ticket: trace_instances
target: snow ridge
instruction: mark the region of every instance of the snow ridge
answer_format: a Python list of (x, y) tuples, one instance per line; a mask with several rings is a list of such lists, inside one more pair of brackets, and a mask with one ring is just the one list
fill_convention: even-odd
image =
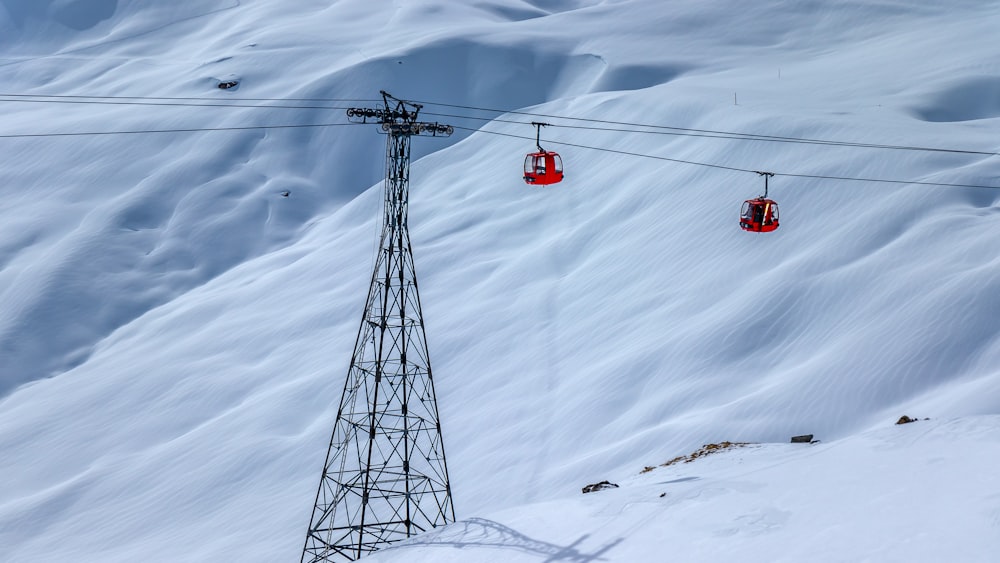
[[(991, 469), (1000, 382), (999, 190), (775, 177), (769, 192), (783, 210), (780, 230), (761, 236), (737, 228), (739, 204), (763, 189), (756, 174), (625, 156), (623, 151), (777, 173), (1000, 186), (1000, 162), (995, 155), (877, 150), (574, 128), (576, 118), (868, 143), (997, 151), (1000, 7), (977, 1), (674, 2), (593, 0), (329, 1), (215, 0), (169, 3), (146, 0), (0, 0), (0, 146), (0, 561), (280, 560), (299, 554), (371, 270), (380, 214), (384, 139), (371, 128), (344, 125), (343, 108), (370, 103), (380, 90), (424, 103), (426, 117), (460, 127), (452, 138), (415, 141), (409, 220), (459, 523), (372, 558), (376, 561), (516, 560), (637, 561), (677, 560), (986, 561), (997, 549), (1000, 489)], [(524, 186), (519, 170), (539, 114), (552, 123), (542, 139), (565, 158), (567, 180), (546, 190)], [(194, 98), (199, 102), (161, 105), (32, 102), (2, 94)], [(61, 137), (13, 137), (23, 134), (321, 124), (325, 127)], [(640, 469), (724, 440), (762, 444), (637, 476)], [(606, 478), (623, 489), (580, 497), (581, 485)], [(932, 419), (903, 427), (886, 427), (904, 413)], [(820, 445), (785, 444), (791, 435), (815, 433)], [(313, 99), (304, 110), (262, 100)], [(217, 83), (236, 77), (240, 88), (222, 91)]]

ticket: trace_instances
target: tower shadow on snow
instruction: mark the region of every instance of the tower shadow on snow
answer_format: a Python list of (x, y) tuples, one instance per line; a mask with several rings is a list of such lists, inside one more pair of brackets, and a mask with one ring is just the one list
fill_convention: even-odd
[(472, 547), (516, 550), (525, 553), (537, 555), (542, 563), (568, 562), (573, 563), (591, 563), (608, 560), (601, 557), (622, 542), (624, 538), (619, 538), (601, 547), (592, 553), (585, 553), (580, 546), (590, 535), (584, 534), (570, 544), (565, 546), (534, 539), (512, 528), (497, 522), (481, 518), (470, 518), (427, 533), (405, 542), (405, 546), (448, 547), (459, 549)]

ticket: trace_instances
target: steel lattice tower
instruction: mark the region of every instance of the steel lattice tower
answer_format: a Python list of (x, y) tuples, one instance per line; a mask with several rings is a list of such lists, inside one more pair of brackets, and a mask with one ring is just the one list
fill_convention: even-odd
[(347, 112), (352, 121), (378, 124), (387, 136), (384, 214), (380, 245), (364, 311), (337, 416), (302, 555), (301, 562), (353, 561), (392, 543), (455, 520), (444, 449), (407, 222), (411, 136), (415, 135), (448, 136), (454, 131), (450, 126), (416, 121), (420, 106), (394, 98), (382, 91), (384, 108), (352, 108)]

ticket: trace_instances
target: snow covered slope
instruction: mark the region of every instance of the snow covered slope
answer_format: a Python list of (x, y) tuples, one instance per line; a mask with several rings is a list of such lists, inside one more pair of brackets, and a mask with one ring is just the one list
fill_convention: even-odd
[(992, 562), (1000, 545), (1000, 477), (991, 467), (1000, 454), (999, 417), (992, 416), (919, 423), (871, 431), (827, 444), (749, 444), (626, 478), (614, 489), (485, 514), (424, 535), (365, 559), (374, 562), (449, 563), (453, 562), (510, 563), (549, 561), (701, 561), (820, 562), (871, 561), (888, 562), (937, 561)]
[[(410, 223), (458, 518), (488, 518), (539, 541), (569, 546), (574, 511), (600, 510), (574, 497), (588, 481), (629, 479), (638, 469), (722, 440), (773, 443), (807, 432), (816, 433), (825, 463), (838, 467), (878, 463), (869, 443), (902, 413), (942, 420), (1000, 413), (1000, 250), (1000, 190), (777, 176), (769, 192), (782, 206), (782, 227), (765, 236), (737, 228), (739, 204), (763, 189), (754, 169), (790, 174), (1000, 186), (997, 133), (1000, 122), (1000, 6), (976, 1), (820, 1), (488, 0), (341, 1), (211, 0), (0, 0), (0, 194), (0, 560), (294, 560), (299, 554), (367, 287), (380, 214), (383, 139), (370, 127), (347, 126), (342, 107), (369, 103), (380, 90), (425, 103), (426, 115), (463, 128), (452, 139), (415, 139)], [(880, 144), (966, 149), (975, 153), (886, 150), (568, 128), (578, 118)], [(985, 479), (978, 495), (959, 482), (941, 502), (977, 536), (948, 535), (979, 555), (994, 549), (997, 482)], [(435, 103), (546, 114), (545, 146), (561, 151), (567, 180), (546, 190), (524, 186), (520, 162), (534, 144), (531, 116), (487, 113)], [(670, 517), (702, 523), (681, 553), (691, 553), (738, 517), (731, 496)], [(829, 560), (854, 560), (884, 534), (860, 520), (845, 529), (821, 519), (837, 545)], [(996, 428), (987, 416), (931, 425), (938, 437), (884, 463), (900, 463), (960, 437), (963, 426)], [(830, 473), (821, 492), (843, 516), (887, 482), (863, 481), (845, 494)], [(794, 451), (752, 480), (773, 493), (794, 467), (815, 470)], [(36, 137), (23, 135), (318, 124), (326, 127)], [(724, 545), (771, 560), (772, 536), (734, 533)], [(50, 98), (44, 104), (11, 94), (199, 98), (205, 101)], [(990, 457), (947, 461), (945, 476), (982, 475)], [(591, 551), (623, 536), (668, 533), (621, 521)], [(660, 470), (605, 498), (647, 498)], [(819, 506), (801, 499), (788, 522), (812, 521)], [(632, 562), (639, 554), (625, 542), (600, 557)], [(263, 99), (343, 99), (335, 103), (262, 103)], [(767, 446), (745, 455), (782, 457), (785, 446)], [(907, 488), (938, 484), (914, 474)], [(730, 170), (667, 161), (663, 158), (725, 166)], [(660, 157), (643, 158), (565, 143)]]

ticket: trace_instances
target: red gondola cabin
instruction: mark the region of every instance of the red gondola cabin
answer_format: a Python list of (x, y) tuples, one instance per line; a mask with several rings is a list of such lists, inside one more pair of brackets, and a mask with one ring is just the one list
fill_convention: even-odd
[(779, 224), (779, 213), (777, 203), (772, 200), (758, 197), (744, 202), (742, 208), (740, 220), (740, 227), (744, 230), (754, 232), (771, 232), (778, 228)]
[(531, 153), (526, 156), (524, 164), (524, 174), (523, 179), (527, 184), (538, 185), (546, 185), (561, 182), (563, 178), (563, 167), (561, 158), (557, 153), (548, 151)]

